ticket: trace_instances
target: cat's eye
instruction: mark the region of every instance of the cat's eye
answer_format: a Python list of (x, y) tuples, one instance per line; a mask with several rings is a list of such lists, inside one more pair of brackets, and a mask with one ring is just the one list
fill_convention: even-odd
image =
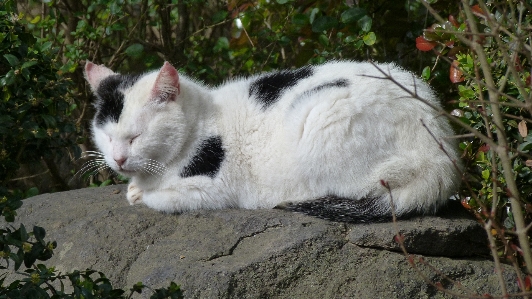
[(141, 134), (137, 135), (130, 139), (129, 144), (132, 144), (135, 139), (139, 136), (141, 136), (139, 135)]

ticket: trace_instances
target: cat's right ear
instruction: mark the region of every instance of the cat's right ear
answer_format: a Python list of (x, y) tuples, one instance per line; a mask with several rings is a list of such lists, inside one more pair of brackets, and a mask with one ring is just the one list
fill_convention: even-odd
[(116, 73), (106, 67), (102, 65), (97, 65), (89, 61), (87, 61), (85, 65), (84, 72), (85, 77), (90, 86), (92, 91), (96, 92), (102, 80), (103, 80), (109, 76), (116, 74)]
[(159, 103), (164, 103), (176, 100), (176, 99), (180, 92), (180, 87), (178, 71), (168, 62), (166, 60), (163, 65), (158, 74), (151, 92), (151, 97), (152, 101)]

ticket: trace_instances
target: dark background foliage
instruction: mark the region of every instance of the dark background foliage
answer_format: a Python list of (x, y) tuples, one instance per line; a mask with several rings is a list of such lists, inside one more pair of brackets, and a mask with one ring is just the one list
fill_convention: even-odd
[[(104, 64), (121, 72), (139, 72), (159, 67), (166, 59), (182, 71), (211, 85), (219, 84), (232, 77), (277, 69), (298, 67), (310, 63), (320, 63), (334, 59), (393, 61), (419, 74), (426, 65), (431, 65), (435, 57), (421, 53), (414, 47), (415, 39), (432, 20), (420, 2), (383, 0), (358, 3), (351, 1), (297, 1), (279, 0), (273, 1), (121, 0), (67, 0), (43, 2), (31, 0), (19, 1), (3, 1), (13, 7), (12, 13), (4, 12), (3, 30), (22, 30), (24, 34), (10, 35), (2, 40), (4, 57), (0, 61), (4, 94), (6, 116), (1, 118), (6, 134), (2, 142), (0, 181), (14, 189), (26, 190), (30, 187), (36, 187), (42, 192), (54, 191), (120, 181), (106, 176), (73, 176), (80, 168), (80, 152), (92, 149), (87, 128), (92, 114), (91, 97), (82, 74), (82, 67), (86, 60)], [(435, 68), (430, 81), (444, 93), (451, 91), (445, 68)], [(20, 134), (13, 134), (12, 126), (17, 126)], [(17, 39), (21, 46), (12, 43), (11, 37)]]

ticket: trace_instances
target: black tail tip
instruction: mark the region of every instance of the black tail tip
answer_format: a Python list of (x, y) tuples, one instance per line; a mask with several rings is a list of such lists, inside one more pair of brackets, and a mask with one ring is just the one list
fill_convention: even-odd
[(302, 202), (284, 202), (276, 206), (275, 208), (304, 214), (336, 222), (357, 223), (370, 223), (387, 222), (392, 221), (392, 215), (387, 206), (378, 198), (368, 198), (357, 200), (342, 198), (331, 196), (327, 196), (316, 199)]
[[(394, 219), (387, 203), (378, 198), (366, 198), (358, 200), (349, 199), (332, 196), (327, 196), (312, 200), (300, 202), (284, 202), (276, 206), (275, 208), (304, 214), (331, 221), (357, 224), (364, 223), (375, 223), (390, 222)], [(431, 215), (447, 218), (473, 218), (457, 200), (450, 200)], [(427, 214), (425, 214), (414, 211), (413, 212), (396, 215), (396, 220), (403, 220)]]

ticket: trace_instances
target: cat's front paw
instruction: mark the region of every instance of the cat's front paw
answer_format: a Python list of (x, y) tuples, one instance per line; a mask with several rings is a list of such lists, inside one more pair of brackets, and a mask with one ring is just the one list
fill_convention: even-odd
[(143, 192), (136, 184), (132, 183), (130, 183), (128, 187), (127, 195), (127, 199), (130, 204), (131, 205), (138, 204), (142, 203)]

